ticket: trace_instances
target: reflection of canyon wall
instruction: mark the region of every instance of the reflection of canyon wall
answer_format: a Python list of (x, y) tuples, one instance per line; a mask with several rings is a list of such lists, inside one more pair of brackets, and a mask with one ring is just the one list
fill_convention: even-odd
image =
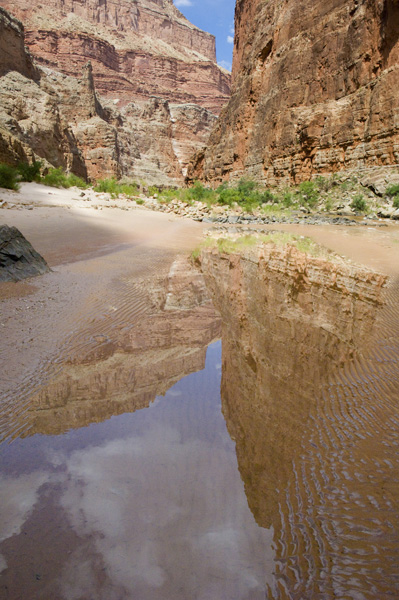
[(220, 319), (209, 300), (202, 276), (188, 265), (187, 261), (179, 259), (174, 264), (168, 278), (154, 283), (147, 289), (148, 301), (153, 307), (130, 331), (118, 339), (101, 343), (91, 352), (90, 356), (78, 357), (64, 366), (60, 375), (30, 400), (31, 428), (28, 435), (36, 433), (57, 435), (69, 429), (83, 427), (91, 423), (104, 421), (112, 416), (134, 411), (148, 406), (158, 395), (162, 395), (183, 377), (204, 367), (207, 346), (220, 335)]
[(243, 255), (221, 255), (214, 251), (204, 251), (201, 258), (203, 271), (214, 301), (222, 316), (223, 361), (222, 374), (222, 405), (230, 434), (235, 441), (240, 472), (244, 482), (249, 505), (259, 525), (269, 528), (278, 518), (278, 491), (283, 492), (293, 477), (293, 461), (301, 451), (301, 441), (309, 423), (317, 392), (329, 374), (365, 344), (372, 330), (377, 310), (381, 303), (385, 277), (362, 269), (306, 256), (293, 248), (280, 249), (267, 245)]
[(376, 165), (390, 165), (399, 163), (398, 95), (399, 79), (399, 4), (394, 0), (358, 0), (349, 2), (340, 0), (238, 0), (236, 4), (232, 96), (211, 135), (205, 155), (200, 155), (190, 171), (191, 178), (200, 175), (212, 182), (245, 175), (266, 183), (301, 181), (316, 174)]

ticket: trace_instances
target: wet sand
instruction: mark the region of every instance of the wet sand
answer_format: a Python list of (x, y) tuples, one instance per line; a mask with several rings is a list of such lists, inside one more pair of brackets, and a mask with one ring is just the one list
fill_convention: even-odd
[[(111, 340), (116, 343), (125, 327), (131, 327), (149, 309), (146, 289), (153, 280), (166, 277), (176, 257), (190, 252), (201, 239), (203, 227), (198, 223), (139, 209), (128, 211), (117, 208), (104, 208), (101, 212), (93, 208), (70, 207), (74, 193), (63, 190), (60, 197), (66, 206), (42, 206), (39, 202), (31, 211), (22, 205), (27, 199), (32, 202), (31, 187), (26, 187), (18, 198), (21, 202), (20, 208), (0, 211), (0, 223), (17, 226), (35, 248), (48, 262), (52, 271), (44, 276), (15, 283), (4, 283), (0, 285), (1, 316), (0, 321), (1, 340), (0, 359), (7, 368), (3, 370), (0, 386), (2, 402), (1, 430), (4, 435), (12, 437), (21, 426), (20, 413), (24, 411), (25, 399), (57, 371), (66, 360), (80, 360)], [(8, 421), (11, 415), (15, 417), (15, 430)]]

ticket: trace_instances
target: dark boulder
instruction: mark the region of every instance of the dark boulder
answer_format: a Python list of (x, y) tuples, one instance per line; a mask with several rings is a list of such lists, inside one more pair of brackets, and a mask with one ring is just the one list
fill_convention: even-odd
[(0, 282), (9, 281), (18, 281), (26, 278), (43, 274), (50, 270), (46, 262), (39, 253), (35, 251), (33, 247), (16, 227), (10, 227), (6, 225), (0, 225)]

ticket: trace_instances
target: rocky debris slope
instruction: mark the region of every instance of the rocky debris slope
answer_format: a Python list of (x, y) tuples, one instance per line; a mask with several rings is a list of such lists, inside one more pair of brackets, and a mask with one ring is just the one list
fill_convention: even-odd
[[(217, 115), (228, 99), (230, 90), (230, 74), (216, 65), (215, 42), (214, 37), (190, 24), (174, 6), (171, 0), (118, 0), (106, 3), (99, 0), (86, 0), (82, 2), (51, 0), (44, 11), (40, 3), (5, 0), (2, 6), (23, 21), (26, 31), (26, 42), (36, 61), (58, 79), (58, 71), (71, 78), (80, 79), (82, 71), (90, 60), (93, 70), (93, 82), (99, 94), (98, 98), (105, 111), (92, 114), (102, 119), (82, 126), (74, 123), (79, 144), (85, 148), (89, 156), (88, 175), (95, 177), (103, 167), (104, 174), (127, 175), (167, 185), (182, 181), (191, 155), (206, 143)], [(74, 120), (82, 121), (78, 110)], [(16, 62), (13, 69), (23, 73)], [(104, 163), (104, 148), (108, 150)]]
[(288, 0), (283, 3), (276, 0), (238, 0), (236, 6), (232, 96), (211, 136), (207, 150), (198, 154), (189, 171), (189, 178), (201, 177), (212, 182), (241, 177), (243, 173), (267, 184), (297, 182), (311, 178), (315, 174), (354, 169), (363, 166), (399, 164), (399, 132), (398, 128), (399, 100), (396, 90), (399, 86), (399, 5), (392, 0), (357, 0), (353, 2), (338, 0)]
[(32, 246), (16, 227), (10, 227), (6, 225), (0, 225), (0, 282), (9, 281), (18, 281), (27, 278), (43, 274), (50, 270), (46, 262), (40, 254), (36, 252)]

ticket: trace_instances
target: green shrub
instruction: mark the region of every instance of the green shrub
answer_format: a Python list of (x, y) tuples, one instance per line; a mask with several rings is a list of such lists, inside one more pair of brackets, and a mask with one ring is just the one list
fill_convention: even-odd
[(160, 188), (159, 188), (156, 186), (150, 186), (148, 189), (147, 195), (149, 196), (153, 196), (160, 193)]
[(77, 187), (81, 189), (86, 189), (91, 186), (85, 181), (81, 178), (72, 173), (68, 175), (67, 174), (66, 180), (67, 178), (68, 186), (66, 187)]
[(241, 197), (237, 189), (233, 188), (227, 189), (229, 188), (225, 188), (220, 191), (218, 199), (218, 203), (226, 205), (231, 206), (235, 203), (240, 203)]
[(73, 174), (65, 174), (62, 168), (60, 167), (58, 168), (53, 168), (49, 169), (48, 173), (41, 179), (41, 183), (48, 186), (52, 187), (61, 188), (69, 188), (75, 186), (82, 189), (86, 189), (90, 186), (84, 180), (77, 176)]
[(51, 168), (48, 172), (42, 179), (42, 184), (53, 187), (62, 188), (60, 187), (68, 188), (69, 186), (66, 175), (61, 168)]
[(216, 195), (220, 204), (231, 206), (236, 203), (242, 207), (245, 211), (251, 211), (258, 206), (265, 203), (276, 202), (276, 199), (269, 190), (259, 190), (257, 182), (243, 178), (238, 183), (238, 185), (233, 187), (227, 187), (227, 184), (223, 184), (216, 189)]
[(353, 199), (350, 205), (353, 210), (360, 212), (364, 212), (366, 211), (368, 207), (367, 203), (362, 194), (357, 194)]
[(19, 188), (18, 180), (19, 176), (17, 169), (8, 165), (0, 164), (0, 188), (4, 188), (13, 190), (17, 191)]
[(125, 194), (127, 196), (136, 196), (138, 193), (138, 185), (135, 183), (120, 183), (114, 178), (110, 178), (98, 181), (94, 189), (96, 192), (103, 193), (108, 193), (114, 198), (121, 194)]
[(386, 190), (386, 194), (390, 197), (399, 196), (399, 184), (393, 184), (389, 186), (388, 186)]
[(34, 181), (39, 182), (41, 178), (40, 173), (43, 164), (39, 161), (35, 161), (31, 164), (27, 163), (19, 163), (17, 167), (18, 172), (20, 175), (22, 181), (26, 182), (30, 182)]
[(322, 191), (326, 192), (330, 190), (334, 184), (332, 179), (321, 176), (317, 176), (315, 180), (315, 183), (317, 187), (320, 191)]
[(283, 194), (282, 202), (283, 206), (287, 208), (291, 207), (294, 203), (294, 196), (291, 192), (287, 191)]
[(253, 192), (257, 189), (257, 185), (255, 181), (249, 180), (245, 178), (241, 178), (238, 184), (237, 188), (239, 193), (242, 198), (253, 196)]
[(317, 188), (316, 183), (312, 181), (305, 181), (300, 183), (298, 191), (298, 194), (302, 203), (312, 208), (316, 205), (319, 199), (319, 194)]
[(95, 191), (101, 193), (110, 193), (112, 197), (118, 194), (118, 184), (115, 178), (111, 178), (109, 179), (105, 179), (97, 181), (96, 185), (94, 188)]
[(214, 190), (206, 187), (200, 182), (196, 180), (191, 188), (179, 190), (179, 199), (183, 201), (198, 201), (205, 202), (208, 204), (212, 204), (216, 202), (217, 196)]
[(393, 207), (395, 208), (399, 208), (399, 195), (398, 195), (394, 197), (393, 203)]

